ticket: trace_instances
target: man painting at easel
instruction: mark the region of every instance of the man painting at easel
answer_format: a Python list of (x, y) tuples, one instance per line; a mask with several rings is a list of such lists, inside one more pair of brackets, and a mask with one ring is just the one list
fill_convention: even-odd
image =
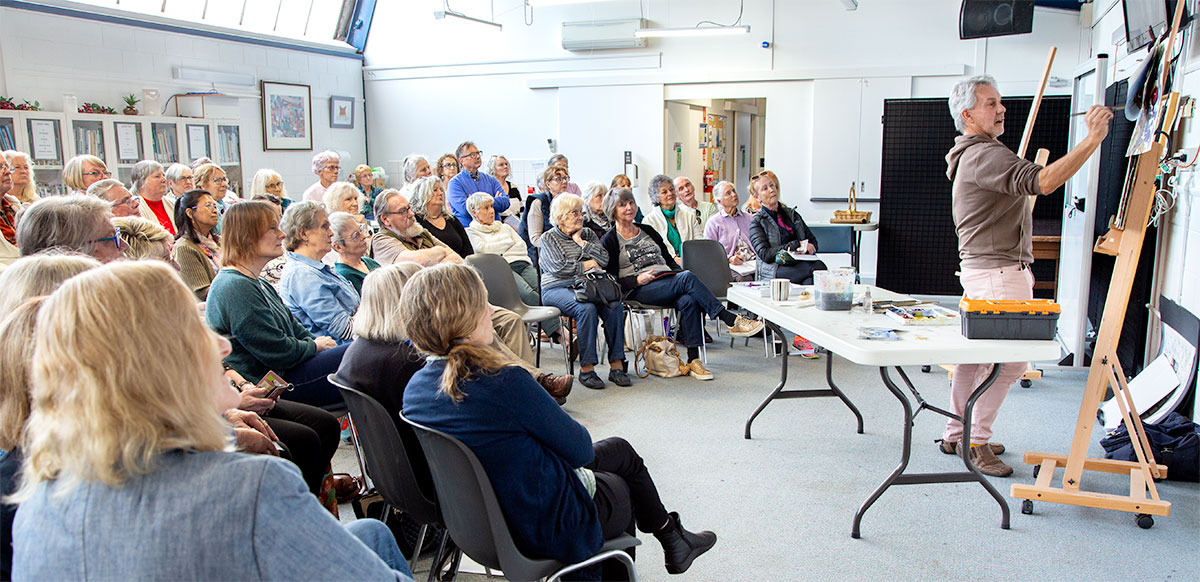
[[(1034, 281), (1029, 266), (1032, 261), (1032, 218), (1027, 197), (1053, 193), (1081, 168), (1107, 135), (1113, 112), (1103, 106), (1091, 106), (1084, 119), (1089, 134), (1082, 142), (1061, 158), (1043, 168), (1016, 155), (997, 139), (1004, 133), (1005, 109), (992, 76), (982, 75), (959, 82), (950, 93), (949, 108), (960, 134), (947, 156), (947, 176), (953, 181), (952, 208), (959, 243), (961, 282), (965, 295), (969, 298), (1031, 300)], [(1005, 363), (994, 384), (977, 400), (972, 425), (970, 462), (984, 474), (1000, 477), (1009, 476), (1014, 470), (995, 455), (1005, 452), (1002, 444), (991, 442), (991, 427), (1012, 384), (1023, 375), (1028, 363)], [(952, 411), (961, 417), (969, 396), (991, 370), (987, 364), (956, 365), (952, 383)], [(939, 448), (947, 454), (955, 454), (962, 435), (962, 422), (950, 419)]]

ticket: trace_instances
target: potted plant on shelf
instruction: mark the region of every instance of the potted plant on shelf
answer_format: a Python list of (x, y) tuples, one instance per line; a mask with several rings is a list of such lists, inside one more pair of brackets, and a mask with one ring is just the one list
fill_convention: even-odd
[(127, 104), (123, 111), (127, 115), (138, 115), (138, 111), (135, 105), (141, 101), (141, 100), (131, 93), (129, 95), (122, 97), (123, 101)]

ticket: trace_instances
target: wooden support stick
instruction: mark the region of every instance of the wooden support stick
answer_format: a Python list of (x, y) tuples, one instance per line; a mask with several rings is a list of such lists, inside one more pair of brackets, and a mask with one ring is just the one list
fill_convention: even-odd
[(1034, 99), (1017, 154), (1021, 158), (1025, 158), (1032, 132), (1051, 70), (1052, 65), (1056, 54), (1056, 47), (1052, 46), (1049, 50), (1048, 56), (1037, 92)]

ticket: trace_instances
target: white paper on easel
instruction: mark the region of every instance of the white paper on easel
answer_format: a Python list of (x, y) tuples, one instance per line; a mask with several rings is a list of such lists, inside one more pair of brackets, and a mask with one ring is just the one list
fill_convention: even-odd
[[(1174, 391), (1179, 385), (1178, 377), (1168, 358), (1160, 355), (1128, 384), (1129, 391), (1137, 411), (1145, 411), (1157, 404)], [(1113, 398), (1103, 404), (1101, 408), (1105, 429), (1114, 430), (1120, 425), (1123, 419), (1117, 399)]]

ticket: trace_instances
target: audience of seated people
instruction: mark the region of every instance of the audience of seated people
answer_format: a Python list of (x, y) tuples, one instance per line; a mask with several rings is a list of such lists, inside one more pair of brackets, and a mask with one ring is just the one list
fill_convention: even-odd
[[(682, 243), (702, 236), (722, 243), (731, 266), (758, 259), (758, 277), (809, 282), (820, 261), (785, 261), (779, 250), (816, 252), (816, 239), (796, 211), (780, 202), (778, 177), (766, 170), (753, 178), (746, 208), (729, 181), (714, 186), (715, 204), (699, 200), (688, 177), (654, 176), (647, 185), (653, 207), (643, 220), (626, 175), (587, 184), (580, 199), (562, 155), (553, 155), (524, 207), (507, 158), (492, 155), (483, 174), (482, 152), (469, 141), (434, 164), (414, 153), (403, 164), (404, 191), (377, 189), (370, 166), (359, 165), (348, 182), (337, 182), (341, 158), (328, 149), (312, 158), (318, 181), (304, 193), (315, 201), (291, 203), (279, 173), (265, 168), (255, 173), (247, 203), (233, 195), (224, 169), (206, 159), (166, 167), (149, 160), (133, 165), (130, 188), (113, 179), (101, 159), (79, 155), (64, 166), (63, 181), (75, 195), (38, 198), (24, 153), (6, 151), (0, 161), (0, 264), (16, 262), (0, 275), (0, 300), (13, 277), (41, 281), (26, 297), (0, 309), (2, 416), (0, 466), (4, 489), (27, 503), (33, 517), (16, 519), (16, 573), (73, 576), (75, 566), (34, 559), (40, 549), (22, 542), (23, 531), (55, 536), (66, 556), (109, 546), (46, 530), (39, 520), (69, 511), (46, 500), (64, 490), (68, 507), (91, 494), (112, 505), (96, 511), (97, 524), (114, 529), (125, 512), (179, 498), (165, 483), (207, 483), (221, 474), (227, 511), (258, 511), (263, 524), (237, 526), (213, 516), (210, 528), (244, 544), (270, 530), (289, 558), (254, 556), (202, 567), (165, 553), (160, 539), (136, 529), (123, 533), (162, 571), (235, 577), (250, 566), (284, 575), (304, 560), (294, 531), (321, 532), (325, 556), (355, 560), (355, 571), (405, 579), (407, 568), (385, 526), (361, 519), (355, 533), (380, 556), (365, 553), (308, 494), (320, 491), (339, 441), (338, 419), (318, 406), (336, 405), (342, 398), (325, 377), (330, 373), (376, 397), (395, 416), (400, 410), (436, 428), (456, 417), (487, 420), (459, 435), (475, 450), (491, 474), (528, 474), (525, 463), (545, 464), (519, 454), (497, 457), (473, 435), (512, 420), (494, 406), (501, 383), (538, 424), (514, 442), (544, 434), (564, 439), (537, 454), (552, 455), (569, 471), (540, 477), (562, 486), (533, 501), (559, 500), (560, 505), (525, 508), (557, 523), (569, 536), (514, 522), (518, 543), (531, 554), (569, 560), (593, 552), (601, 540), (639, 528), (662, 539), (670, 572), (681, 572), (716, 540), (708, 531), (693, 535), (665, 511), (637, 453), (620, 438), (596, 442), (560, 408), (576, 378), (534, 368), (528, 329), (516, 313), (487, 305), (480, 279), (460, 263), (474, 251), (505, 258), (524, 302), (557, 306), (576, 326), (580, 383), (602, 389), (597, 340), (603, 322), (609, 383), (632, 385), (626, 370), (623, 300), (673, 308), (679, 312), (677, 342), (687, 350), (687, 373), (702, 380), (713, 377), (699, 359), (704, 316), (723, 321), (735, 337), (757, 334), (764, 325), (727, 310), (695, 276), (679, 267)], [(34, 420), (70, 419), (78, 410), (39, 408), (38, 378), (53, 378), (36, 364), (34, 337), (44, 332), (81, 352), (66, 368), (99, 364), (106, 355), (85, 350), (92, 326), (69, 338), (52, 326), (88, 315), (94, 325), (121, 314), (125, 327), (135, 322), (153, 357), (139, 359), (136, 377), (107, 367), (115, 376), (72, 385), (99, 393), (116, 382), (144, 413), (135, 427), (93, 426), (95, 439), (130, 438), (150, 456), (111, 457), (107, 472), (96, 470), (96, 459), (47, 437), (36, 450), (63, 464), (52, 472), (16, 448)], [(623, 298), (600, 305), (578, 301), (571, 284), (586, 271), (606, 271), (619, 282)], [(180, 388), (178, 400), (147, 397), (146, 370), (167, 362), (180, 364), (154, 376)], [(283, 492), (266, 500), (236, 477), (252, 468)], [(280, 395), (257, 383), (271, 370), (291, 386)], [(193, 413), (169, 435), (161, 430), (178, 405)], [(347, 476), (333, 479), (339, 494), (356, 492), (359, 484)], [(201, 395), (213, 402), (211, 423), (195, 415)], [(496, 484), (503, 506), (525, 493)], [(112, 563), (111, 573), (136, 576), (140, 565)], [(517, 230), (500, 218), (513, 199)], [(101, 273), (62, 287), (62, 282), (87, 269)], [(131, 498), (120, 484), (131, 481), (147, 495)], [(229, 342), (195, 329), (200, 320)], [(283, 456), (300, 470), (274, 463), (265, 456)], [(542, 324), (551, 337), (559, 336), (557, 320)], [(19, 191), (10, 165), (23, 164)], [(220, 380), (196, 382), (215, 366)], [(31, 471), (22, 483), (14, 476), (22, 463)], [(212, 426), (226, 427), (220, 443), (212, 439)], [(224, 453), (231, 445), (260, 457)], [(85, 297), (99, 313), (79, 311)], [(8, 365), (14, 355), (35, 367)], [(195, 454), (185, 458), (169, 451), (182, 448)], [(108, 406), (90, 412), (104, 419)]]
[[(553, 559), (565, 563), (579, 562), (595, 554), (605, 540), (638, 530), (655, 535), (663, 547), (667, 572), (674, 574), (685, 572), (696, 558), (713, 547), (717, 535), (707, 531), (693, 533), (682, 526), (678, 513), (667, 511), (644, 460), (626, 440), (616, 437), (593, 443), (587, 429), (559, 408), (527, 374), (488, 346), (490, 342), (490, 312), (483, 283), (472, 269), (459, 265), (442, 265), (418, 272), (407, 283), (401, 297), (402, 312), (429, 315), (405, 318), (405, 333), (417, 349), (428, 356), (428, 363), (413, 375), (403, 393), (403, 413), (413, 421), (460, 439), (472, 450), (489, 477), (518, 549), (531, 557)], [(604, 571), (600, 577), (611, 580), (626, 573)], [(578, 196), (567, 195), (553, 203), (557, 206)]]

